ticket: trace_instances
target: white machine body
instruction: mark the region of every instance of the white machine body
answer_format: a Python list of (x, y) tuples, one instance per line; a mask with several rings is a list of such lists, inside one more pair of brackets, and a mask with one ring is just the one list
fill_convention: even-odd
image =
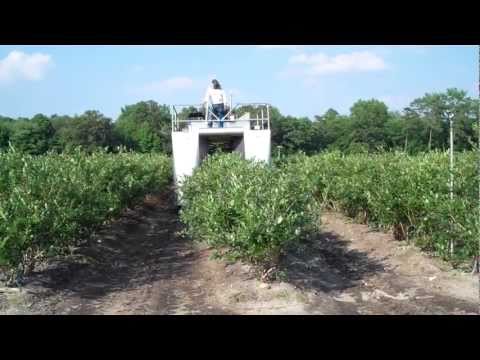
[[(179, 115), (178, 109), (187, 107), (186, 105), (180, 106), (172, 106), (172, 145), (174, 168), (174, 176), (177, 189), (179, 189), (184, 178), (192, 175), (195, 168), (200, 165), (204, 158), (208, 155), (209, 143), (212, 139), (219, 139), (230, 141), (232, 145), (232, 151), (240, 153), (243, 158), (270, 163), (271, 139), (269, 108), (269, 104), (239, 104), (234, 107), (230, 107), (229, 111), (223, 118), (219, 119), (207, 107), (204, 114), (200, 113), (192, 116), (188, 114), (184, 116)], [(233, 115), (236, 110), (240, 111), (243, 107), (248, 106), (249, 111), (238, 117)], [(187, 106), (191, 109), (198, 109), (198, 106)], [(219, 126), (223, 121), (223, 127)]]

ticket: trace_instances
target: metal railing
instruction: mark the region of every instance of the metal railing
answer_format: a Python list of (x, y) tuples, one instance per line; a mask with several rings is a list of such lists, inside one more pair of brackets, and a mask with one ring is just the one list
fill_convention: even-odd
[[(219, 118), (213, 111), (211, 106), (202, 104), (198, 105), (171, 105), (171, 125), (172, 131), (181, 131), (187, 126), (193, 123), (203, 123), (208, 124), (231, 123), (250, 122), (250, 128), (254, 130), (270, 130), (270, 104), (264, 103), (239, 103), (234, 106), (229, 108), (227, 113), (223, 117)], [(248, 113), (250, 115), (246, 118), (235, 118), (239, 110), (246, 110), (242, 116)], [(255, 116), (251, 116), (253, 112)], [(246, 107), (246, 109), (241, 109)]]

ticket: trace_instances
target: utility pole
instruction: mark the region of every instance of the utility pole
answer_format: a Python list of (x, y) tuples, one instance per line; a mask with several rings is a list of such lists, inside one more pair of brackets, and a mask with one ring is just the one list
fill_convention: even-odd
[(448, 111), (447, 116), (449, 120), (449, 128), (450, 136), (449, 134), (450, 142), (450, 146), (449, 150), (450, 154), (450, 199), (453, 200), (453, 160), (454, 162), (453, 153), (453, 148), (454, 144), (453, 139), (453, 115), (449, 113)]
[[(479, 178), (480, 176), (480, 101), (479, 101), (478, 105), (477, 114), (477, 126), (478, 146), (477, 150), (478, 154), (478, 164)], [(477, 254), (474, 259), (472, 274), (480, 274), (480, 254)], [(477, 222), (480, 221), (480, 180), (479, 182), (479, 202), (478, 207), (479, 213), (477, 217)], [(480, 77), (478, 80), (478, 95), (480, 99)], [(480, 44), (478, 47), (478, 51), (479, 57), (480, 55)], [(480, 71), (480, 56), (478, 62), (479, 70)], [(480, 250), (480, 234), (478, 235), (479, 239), (479, 248)], [(477, 229), (480, 228), (480, 224), (477, 224)]]
[[(453, 150), (454, 143), (453, 138), (453, 114), (449, 111), (451, 110), (447, 110), (446, 113), (449, 123), (450, 142), (449, 151), (450, 156), (449, 157), (449, 165), (450, 179), (449, 184), (450, 200), (453, 201), (453, 191), (454, 181), (453, 172), (454, 166), (453, 161), (454, 163)], [(450, 240), (450, 256), (452, 256), (453, 258), (454, 252), (454, 240), (452, 237)]]

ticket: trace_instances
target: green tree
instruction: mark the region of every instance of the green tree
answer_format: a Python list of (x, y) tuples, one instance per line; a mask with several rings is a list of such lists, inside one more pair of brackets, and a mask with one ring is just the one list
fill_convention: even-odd
[[(405, 109), (405, 119), (413, 124), (417, 130), (416, 134), (413, 134), (412, 141), (419, 145), (419, 150), (430, 150), (444, 147), (446, 138), (446, 133), (445, 112), (447, 109), (444, 94), (431, 94), (427, 93), (422, 97), (414, 100), (409, 107)], [(420, 145), (424, 143), (424, 147)]]
[(405, 111), (406, 115), (406, 120), (412, 121), (413, 120), (423, 122), (423, 129), (416, 134), (417, 137), (421, 137), (422, 141), (416, 142), (426, 144), (426, 150), (430, 150), (438, 148), (445, 149), (449, 147), (449, 129), (448, 114), (453, 115), (454, 138), (456, 150), (462, 150), (471, 149), (470, 140), (474, 138), (474, 133), (473, 124), (478, 120), (478, 101), (468, 97), (466, 92), (455, 88), (450, 88), (444, 93), (427, 93), (423, 97), (415, 99)]
[(50, 117), (51, 123), (55, 130), (55, 135), (50, 146), (52, 150), (59, 153), (65, 150), (68, 141), (64, 138), (64, 134), (67, 128), (73, 124), (72, 120), (75, 118), (66, 115), (60, 116), (55, 114)]
[(470, 141), (471, 147), (480, 151), (479, 140), (480, 129), (479, 122), (477, 122), (472, 125), (473, 133), (472, 137)]
[(11, 134), (10, 129), (5, 125), (0, 122), (0, 151), (5, 149), (8, 148), (9, 143)]
[(61, 148), (67, 150), (76, 147), (81, 147), (87, 151), (93, 151), (100, 148), (111, 150), (117, 143), (113, 129), (113, 125), (111, 119), (96, 111), (90, 110), (79, 116), (69, 119), (55, 120), (58, 127), (58, 136), (55, 144)]
[(318, 150), (329, 149), (345, 150), (349, 146), (350, 142), (351, 125), (349, 117), (340, 115), (335, 109), (328, 109), (324, 115), (320, 116), (315, 116), (315, 120), (313, 124), (316, 140)]
[(467, 96), (467, 92), (455, 88), (447, 89), (445, 96), (445, 100), (446, 106), (453, 116), (453, 123), (455, 147), (456, 150), (470, 150), (471, 146), (470, 142), (475, 136), (474, 124), (478, 123), (478, 99), (473, 99)]
[(12, 133), (13, 119), (6, 117), (0, 116), (0, 150), (8, 148), (10, 140)]
[(403, 117), (401, 113), (397, 112), (391, 112), (388, 120), (385, 125), (385, 132), (387, 147), (388, 149), (401, 150), (406, 151), (406, 147), (408, 146), (408, 139), (405, 126), (405, 122)]
[(15, 126), (12, 141), (14, 147), (20, 151), (33, 155), (40, 155), (45, 153), (50, 149), (50, 145), (56, 132), (47, 116), (41, 114), (37, 114), (31, 120), (27, 121), (22, 120)]
[(290, 116), (277, 118), (272, 124), (272, 145), (275, 147), (280, 146), (284, 149), (286, 153), (292, 153), (302, 151), (308, 154), (314, 153), (316, 149), (316, 144), (315, 142), (316, 138), (312, 122), (307, 118), (298, 118)]
[(369, 100), (359, 100), (352, 106), (350, 115), (351, 123), (350, 133), (348, 139), (351, 144), (364, 144), (369, 151), (374, 151), (380, 148), (386, 148), (387, 144), (386, 137), (386, 130), (385, 128), (390, 116), (387, 106), (383, 102), (373, 99)]
[(158, 104), (154, 101), (143, 101), (138, 103), (122, 108), (121, 113), (115, 124), (115, 130), (125, 145), (139, 152), (158, 152), (171, 153), (171, 118), (168, 106)]

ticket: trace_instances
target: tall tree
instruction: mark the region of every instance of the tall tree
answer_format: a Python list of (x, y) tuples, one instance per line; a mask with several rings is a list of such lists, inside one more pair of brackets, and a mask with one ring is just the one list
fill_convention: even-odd
[(76, 147), (81, 147), (87, 151), (93, 151), (100, 148), (111, 150), (116, 144), (116, 140), (113, 130), (113, 125), (111, 119), (96, 111), (90, 110), (79, 116), (69, 119), (62, 119), (63, 122), (56, 118), (56, 124), (58, 127), (58, 133), (57, 142), (63, 149), (67, 150)]
[(390, 115), (387, 107), (383, 102), (373, 99), (364, 101), (362, 100), (357, 101), (352, 107), (350, 116), (351, 124), (349, 139), (351, 144), (362, 144), (370, 151), (374, 151), (386, 147), (387, 143), (386, 138), (386, 131), (385, 127), (390, 117)]
[(427, 93), (423, 97), (415, 99), (406, 110), (406, 120), (411, 119), (420, 120), (424, 125), (424, 131), (418, 133), (417, 136), (422, 136), (423, 141), (426, 145), (426, 150), (436, 149), (434, 148), (446, 149), (449, 145), (449, 126), (448, 115), (453, 116), (453, 121), (455, 149), (462, 150), (471, 148), (470, 141), (474, 136), (473, 124), (478, 120), (478, 101), (468, 97), (466, 92), (455, 88), (450, 88), (444, 93)]
[(37, 114), (29, 121), (23, 121), (21, 120), (15, 128), (12, 138), (12, 142), (15, 148), (23, 152), (33, 155), (40, 155), (45, 153), (49, 150), (55, 131), (48, 117), (42, 114)]
[(10, 129), (5, 125), (0, 122), (0, 151), (8, 148), (9, 143), (11, 134)]
[(351, 123), (349, 117), (340, 115), (335, 109), (328, 109), (323, 116), (316, 116), (313, 124), (317, 146), (317, 151), (325, 149), (336, 149), (345, 150), (350, 145)]
[(6, 117), (0, 116), (0, 150), (8, 148), (9, 143), (12, 135), (12, 131), (13, 119)]
[(401, 150), (406, 151), (408, 144), (408, 138), (406, 133), (405, 124), (404, 118), (400, 112), (391, 112), (388, 120), (385, 125), (385, 132), (387, 147), (388, 149)]
[[(431, 94), (427, 93), (423, 97), (415, 99), (405, 111), (405, 119), (415, 124), (418, 130), (416, 137), (421, 137), (421, 139), (416, 139), (417, 144), (426, 144), (422, 150), (428, 150), (445, 147), (446, 133), (445, 112), (447, 109), (445, 102), (446, 98), (444, 94), (436, 93)], [(421, 128), (416, 124), (419, 122), (422, 124)]]
[(121, 113), (115, 124), (115, 129), (121, 138), (123, 143), (134, 150), (142, 152), (158, 152), (171, 153), (171, 138), (170, 134), (171, 120), (170, 112), (168, 106), (158, 104), (154, 101), (144, 101), (122, 108)]
[(308, 154), (314, 153), (316, 150), (316, 138), (312, 122), (307, 118), (298, 118), (290, 116), (282, 116), (272, 121), (272, 143), (273, 147), (281, 146), (285, 153), (293, 153), (298, 151), (302, 151)]
[(455, 147), (456, 150), (464, 150), (471, 149), (470, 141), (475, 137), (474, 124), (478, 122), (478, 99), (473, 99), (467, 96), (467, 92), (455, 88), (447, 89), (445, 96), (446, 106), (453, 117), (453, 123)]

